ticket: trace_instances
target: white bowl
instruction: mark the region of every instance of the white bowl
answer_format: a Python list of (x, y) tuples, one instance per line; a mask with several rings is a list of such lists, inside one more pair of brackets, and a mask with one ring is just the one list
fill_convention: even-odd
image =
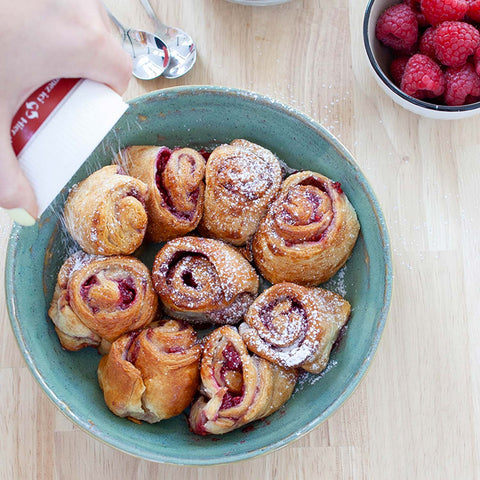
[(450, 120), (470, 117), (480, 113), (480, 102), (459, 106), (451, 106), (439, 105), (425, 101), (416, 99), (406, 94), (392, 82), (388, 75), (390, 62), (392, 57), (391, 53), (388, 48), (380, 43), (375, 34), (376, 23), (378, 18), (386, 9), (395, 4), (401, 3), (397, 0), (370, 0), (365, 11), (363, 27), (363, 35), (364, 45), (368, 60), (376, 80), (379, 85), (389, 97), (393, 99), (399, 105), (412, 112), (428, 118), (437, 119), (445, 119)]

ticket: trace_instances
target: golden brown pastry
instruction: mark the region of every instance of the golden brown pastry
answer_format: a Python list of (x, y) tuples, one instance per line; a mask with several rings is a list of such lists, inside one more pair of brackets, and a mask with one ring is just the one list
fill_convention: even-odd
[(235, 327), (224, 326), (215, 330), (206, 338), (201, 363), (201, 395), (192, 407), (189, 417), (190, 428), (193, 432), (201, 435), (226, 433), (255, 420), (266, 417), (277, 410), (290, 398), (295, 386), (297, 376), (295, 371), (281, 368), (255, 355), (249, 353)]
[(122, 151), (118, 160), (128, 173), (146, 183), (149, 189), (149, 195), (147, 201), (148, 224), (147, 229), (147, 239), (156, 242), (163, 242), (188, 233), (196, 228), (202, 216), (205, 185), (204, 186), (205, 160), (200, 153), (190, 148), (184, 148), (172, 150), (166, 147), (152, 146), (129, 146)]
[(142, 244), (147, 226), (147, 216), (145, 205), (148, 189), (142, 181), (124, 174), (123, 170), (117, 165), (110, 165), (100, 169), (92, 174), (73, 188), (68, 196), (64, 210), (64, 219), (67, 230), (86, 253), (104, 255), (131, 254)]
[(327, 365), (332, 347), (338, 336), (340, 330), (346, 323), (350, 314), (350, 304), (338, 294), (319, 288), (310, 288), (286, 282), (274, 285), (262, 293), (252, 304), (245, 317), (245, 322), (239, 326), (240, 335), (250, 350), (271, 362), (286, 368), (300, 367), (311, 373), (320, 373)]
[(234, 324), (239, 322), (258, 293), (259, 279), (254, 269), (242, 255), (232, 247), (219, 240), (187, 236), (168, 241), (156, 255), (152, 271), (152, 276), (155, 289), (159, 295), (167, 314), (175, 318), (185, 319), (193, 324)]
[(116, 415), (154, 423), (180, 414), (192, 401), (199, 384), (199, 369), (201, 348), (193, 328), (185, 323), (174, 320), (165, 320), (158, 322), (154, 322), (142, 330), (123, 335), (113, 343), (109, 353), (100, 360), (98, 371), (98, 379), (108, 408)]
[(253, 255), (255, 263), (264, 277), (272, 283), (286, 281), (308, 286), (315, 286), (328, 280), (344, 265), (353, 250), (360, 228), (355, 211), (338, 183), (318, 173), (307, 171), (302, 171), (288, 177), (284, 182), (277, 200), (273, 203), (255, 235), (252, 244)]
[(205, 177), (206, 188), (205, 193), (205, 211), (199, 227), (201, 235), (220, 239), (237, 246), (246, 244), (252, 237), (265, 214), (269, 205), (278, 193), (282, 179), (282, 171), (277, 157), (270, 151), (258, 145), (242, 139), (236, 139), (229, 145), (221, 145), (212, 152), (207, 163)]
[(88, 255), (82, 252), (78, 252), (67, 259), (59, 271), (56, 287), (48, 314), (52, 320), (61, 343), (65, 349), (75, 351), (87, 346), (100, 347), (101, 351), (108, 350), (110, 343), (124, 333), (143, 327), (153, 320), (157, 312), (158, 298), (154, 290), (149, 270), (142, 262), (134, 257), (120, 256), (107, 257)]

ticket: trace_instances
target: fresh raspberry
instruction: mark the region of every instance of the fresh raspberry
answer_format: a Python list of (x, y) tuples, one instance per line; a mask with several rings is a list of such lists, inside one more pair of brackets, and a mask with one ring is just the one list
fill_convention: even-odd
[(474, 66), (477, 74), (480, 76), (480, 47), (476, 49), (476, 50), (473, 57)]
[(419, 44), (419, 52), (423, 54), (428, 56), (433, 59), (436, 59), (436, 56), (434, 44), (434, 40), (436, 28), (434, 27), (428, 27), (424, 32), (420, 39)]
[(469, 7), (467, 13), (468, 17), (473, 21), (476, 22), (480, 22), (480, 0), (470, 0)]
[(445, 80), (444, 75), (439, 65), (428, 56), (421, 54), (414, 54), (409, 60), (405, 68), (401, 83), (401, 88), (406, 94), (418, 99), (429, 98), (434, 98), (443, 94), (445, 87)]
[(379, 18), (376, 25), (376, 36), (383, 44), (398, 51), (409, 52), (416, 43), (418, 36), (418, 23), (415, 15), (411, 8), (407, 5), (402, 3), (394, 5), (386, 10)]
[(469, 5), (467, 0), (421, 0), (421, 10), (430, 24), (434, 26), (446, 21), (455, 21), (462, 20), (466, 15)]
[(406, 56), (403, 56), (396, 58), (391, 62), (390, 67), (390, 75), (395, 85), (400, 87), (402, 78), (405, 70), (406, 65), (410, 57)]
[(425, 27), (430, 25), (422, 11), (420, 6), (421, 0), (405, 0), (404, 3), (408, 5), (412, 10), (415, 13), (419, 27)]
[(465, 22), (460, 22), (446, 21), (439, 25), (436, 29), (434, 40), (435, 52), (438, 59), (443, 65), (454, 67), (459, 67), (466, 63), (468, 57), (473, 54), (480, 44), (480, 32), (472, 25)]
[(445, 103), (450, 106), (458, 106), (475, 102), (480, 100), (480, 78), (475, 71), (475, 68), (469, 63), (468, 63), (460, 67), (449, 67), (445, 73), (445, 80), (446, 84), (445, 89)]

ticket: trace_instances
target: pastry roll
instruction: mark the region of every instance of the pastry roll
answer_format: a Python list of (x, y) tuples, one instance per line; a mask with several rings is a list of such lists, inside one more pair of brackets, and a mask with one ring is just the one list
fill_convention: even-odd
[(284, 181), (278, 198), (272, 205), (254, 237), (252, 244), (252, 249), (255, 263), (264, 277), (272, 283), (278, 283), (284, 281), (296, 283), (307, 286), (315, 286), (328, 280), (344, 265), (353, 250), (360, 228), (355, 211), (338, 182), (334, 182), (321, 174), (309, 171), (303, 171), (292, 175)]
[(201, 348), (193, 328), (185, 323), (174, 320), (164, 320), (153, 323), (141, 330), (126, 334), (114, 341), (110, 350), (100, 361), (98, 369), (98, 379), (107, 406), (115, 415), (155, 423), (179, 414), (191, 404), (199, 383), (199, 369)]
[(142, 262), (134, 257), (120, 256), (107, 257), (88, 255), (82, 252), (77, 252), (64, 263), (59, 272), (56, 286), (48, 314), (55, 325), (55, 330), (64, 349), (76, 351), (86, 346), (100, 347), (101, 352), (107, 350), (110, 343), (124, 333), (143, 327), (153, 320), (157, 312), (158, 298), (154, 290), (149, 270)]
[(281, 368), (255, 355), (249, 353), (235, 327), (223, 326), (215, 330), (206, 338), (201, 363), (201, 395), (193, 405), (189, 417), (190, 428), (193, 432), (201, 435), (226, 433), (255, 420), (266, 417), (277, 410), (291, 397), (297, 378), (295, 371)]
[(146, 231), (147, 223), (147, 216), (145, 205), (148, 188), (142, 181), (124, 174), (123, 170), (117, 165), (110, 165), (100, 169), (92, 174), (73, 188), (70, 193), (65, 204), (64, 213), (65, 225), (68, 231), (84, 251), (90, 254), (106, 255), (131, 254), (141, 245)]
[(285, 368), (301, 368), (311, 373), (320, 373), (327, 365), (332, 347), (338, 336), (340, 330), (346, 323), (350, 314), (350, 304), (338, 294), (319, 288), (310, 288), (285, 282), (274, 285), (262, 293), (252, 304), (245, 317), (245, 322), (239, 326), (239, 332), (248, 348), (259, 356)]
[(199, 229), (202, 235), (220, 239), (237, 246), (246, 244), (252, 237), (266, 212), (269, 205), (278, 193), (282, 179), (282, 171), (277, 157), (270, 151), (246, 140), (236, 139), (229, 145), (221, 145), (212, 152), (207, 163), (205, 177), (206, 188), (205, 193), (205, 210)]
[(186, 320), (193, 324), (201, 325), (208, 324), (234, 324), (239, 322), (258, 293), (259, 279), (254, 269), (242, 255), (232, 247), (219, 240), (188, 236), (172, 240), (166, 243), (156, 255), (152, 271), (154, 286), (159, 295), (167, 314), (172, 317)]
[(128, 173), (146, 183), (149, 189), (149, 195), (147, 201), (148, 224), (147, 229), (147, 239), (156, 242), (163, 242), (188, 233), (196, 228), (203, 214), (205, 161), (200, 153), (190, 148), (182, 148), (171, 151), (168, 147), (148, 146), (131, 146), (126, 148), (121, 152), (119, 161), (124, 165)]

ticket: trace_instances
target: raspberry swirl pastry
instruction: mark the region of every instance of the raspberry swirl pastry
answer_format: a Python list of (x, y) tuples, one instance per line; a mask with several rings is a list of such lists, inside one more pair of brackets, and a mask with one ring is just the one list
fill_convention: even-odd
[(250, 354), (236, 329), (230, 326), (224, 326), (215, 330), (206, 338), (201, 363), (201, 395), (191, 408), (189, 419), (190, 428), (193, 432), (201, 435), (226, 433), (255, 420), (266, 417), (277, 410), (291, 397), (297, 378), (296, 373), (279, 367), (255, 355)]
[(89, 255), (78, 251), (64, 263), (59, 272), (56, 286), (48, 314), (55, 325), (55, 330), (64, 349), (76, 351), (86, 346), (100, 347), (101, 352), (108, 350), (110, 343), (124, 333), (143, 327), (152, 321), (157, 313), (158, 299), (153, 286), (148, 268), (139, 260), (134, 257), (120, 256), (105, 257)]
[(268, 206), (278, 193), (282, 179), (282, 171), (277, 157), (270, 151), (246, 140), (236, 139), (229, 145), (221, 145), (212, 152), (207, 163), (205, 177), (206, 188), (205, 193), (205, 211), (200, 226), (200, 232), (205, 236), (217, 238), (228, 242), (236, 246), (244, 245), (251, 239), (267, 210)]
[(355, 211), (338, 183), (316, 172), (304, 171), (292, 175), (285, 180), (277, 200), (273, 203), (253, 239), (252, 246), (254, 261), (264, 277), (272, 283), (286, 281), (308, 286), (314, 286), (326, 281), (334, 275), (345, 263), (353, 250), (360, 228)]
[(188, 233), (195, 229), (200, 221), (203, 212), (205, 160), (199, 152), (190, 148), (182, 148), (171, 151), (168, 147), (149, 146), (131, 146), (126, 148), (121, 152), (119, 161), (124, 165), (128, 173), (146, 183), (149, 189), (149, 195), (147, 201), (147, 209), (149, 221), (147, 228), (147, 239), (156, 242), (163, 242)]
[(84, 251), (91, 254), (112, 255), (122, 254), (127, 255), (131, 254), (142, 244), (147, 226), (147, 216), (145, 205), (148, 188), (142, 181), (124, 174), (123, 170), (117, 165), (109, 165), (95, 172), (77, 185), (72, 189), (65, 204), (64, 217), (66, 228)]
[(245, 322), (239, 326), (239, 332), (249, 349), (264, 358), (285, 368), (300, 367), (311, 373), (320, 373), (327, 365), (332, 347), (341, 329), (346, 323), (350, 314), (350, 304), (339, 295), (320, 288), (310, 288), (285, 282), (273, 286), (266, 290), (256, 299), (245, 316)]
[(206, 324), (234, 324), (240, 321), (258, 293), (259, 279), (254, 269), (242, 255), (234, 248), (219, 240), (188, 236), (175, 239), (166, 243), (156, 255), (152, 271), (152, 276), (155, 289), (159, 295), (167, 314), (172, 317), (186, 320), (193, 324), (202, 326)]
[(101, 358), (98, 369), (98, 378), (100, 387), (103, 391), (106, 404), (115, 415), (155, 423), (179, 414), (191, 404), (199, 383), (199, 369), (201, 348), (193, 328), (182, 322), (174, 320), (165, 320), (158, 322), (154, 322), (142, 330), (123, 335), (114, 342), (108, 354)]

